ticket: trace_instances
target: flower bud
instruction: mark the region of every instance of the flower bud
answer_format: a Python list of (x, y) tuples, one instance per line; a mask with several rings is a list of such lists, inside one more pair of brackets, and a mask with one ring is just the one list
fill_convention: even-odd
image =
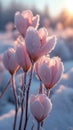
[(43, 121), (48, 115), (48, 114), (51, 110), (52, 108), (52, 104), (50, 99), (44, 94), (40, 94), (36, 95), (33, 95), (30, 100), (30, 110), (35, 119), (39, 122)]
[(35, 18), (30, 10), (25, 10), (27, 11), (23, 11), (21, 14), (20, 12), (16, 12), (15, 17), (15, 24), (17, 29), (23, 37), (25, 37), (26, 31), (29, 26), (34, 26), (32, 27), (37, 28), (39, 24), (39, 15), (36, 15)]
[(15, 73), (19, 66), (18, 65), (16, 61), (15, 52), (16, 51), (12, 48), (10, 49), (9, 49), (4, 53), (3, 58), (3, 62), (5, 67), (10, 73), (12, 75)]
[(31, 66), (31, 62), (28, 54), (26, 48), (24, 44), (19, 44), (16, 49), (16, 59), (18, 64), (22, 67), (25, 72), (27, 72)]
[(56, 41), (56, 37), (55, 36), (49, 37), (48, 34), (47, 30), (44, 28), (42, 28), (39, 30), (38, 31), (33, 28), (34, 27), (29, 27), (27, 30), (25, 40), (26, 47), (29, 55), (32, 61), (33, 59), (34, 63), (37, 59), (44, 55), (48, 54), (49, 53), (54, 49)]

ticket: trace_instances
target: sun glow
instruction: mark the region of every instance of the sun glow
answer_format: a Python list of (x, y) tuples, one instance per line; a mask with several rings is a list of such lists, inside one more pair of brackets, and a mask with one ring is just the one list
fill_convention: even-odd
[(67, 0), (66, 5), (66, 7), (68, 11), (72, 16), (73, 14), (73, 0)]

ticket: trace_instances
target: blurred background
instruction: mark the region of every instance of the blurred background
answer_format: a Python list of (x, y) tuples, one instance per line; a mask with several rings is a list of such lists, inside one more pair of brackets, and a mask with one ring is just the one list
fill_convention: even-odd
[(39, 13), (41, 17), (41, 22), (40, 26), (52, 27), (50, 28), (55, 29), (64, 29), (68, 27), (73, 27), (73, 0), (36, 0), (32, 0), (28, 2), (24, 0), (4, 0), (6, 1), (0, 0), (0, 31), (1, 31), (5, 30), (6, 26), (6, 24), (10, 22), (13, 23), (14, 21), (14, 15), (16, 11), (22, 11), (20, 10), (30, 9), (32, 10), (34, 14)]
[[(1, 46), (0, 53), (1, 53), (9, 47), (10, 47), (11, 43), (10, 45), (11, 42), (13, 46), (13, 41), (16, 40), (17, 36), (18, 36), (18, 32), (15, 31), (14, 19), (14, 15), (16, 11), (20, 11), (28, 9), (30, 9), (32, 10), (34, 15), (39, 14), (40, 14), (40, 26), (38, 27), (43, 27), (44, 25), (48, 31), (49, 36), (56, 34), (58, 41), (57, 39), (57, 44), (55, 49), (52, 53), (51, 55), (53, 56), (54, 55), (60, 56), (63, 61), (72, 61), (73, 59), (73, 0), (32, 0), (28, 2), (24, 0), (4, 0), (6, 1), (0, 0), (0, 44), (1, 42), (0, 46)], [(2, 45), (5, 45), (4, 48)], [(3, 43), (5, 44), (2, 44)]]

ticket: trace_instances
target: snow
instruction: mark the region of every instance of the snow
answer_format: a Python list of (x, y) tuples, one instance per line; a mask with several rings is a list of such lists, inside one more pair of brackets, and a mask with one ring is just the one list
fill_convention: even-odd
[(64, 38), (60, 37), (59, 38), (57, 42), (56, 46), (52, 53), (53, 56), (58, 56), (64, 61), (71, 60), (72, 59), (72, 55), (70, 50), (67, 46), (66, 41)]
[[(73, 89), (71, 88), (67, 88), (64, 86), (60, 86), (60, 91), (58, 91), (53, 95), (51, 99), (53, 104), (53, 108), (51, 112), (46, 121), (45, 125), (45, 129), (48, 130), (48, 129), (55, 130), (55, 129), (62, 130), (66, 130), (70, 127), (73, 127)], [(48, 124), (49, 122), (49, 126)]]

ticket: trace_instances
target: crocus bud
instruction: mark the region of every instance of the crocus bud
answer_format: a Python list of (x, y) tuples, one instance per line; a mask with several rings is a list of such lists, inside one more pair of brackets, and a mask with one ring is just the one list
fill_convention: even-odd
[(30, 110), (35, 119), (39, 122), (43, 121), (48, 115), (48, 114), (51, 110), (52, 108), (52, 104), (50, 99), (44, 94), (40, 94), (36, 95), (33, 95), (30, 100)]
[(32, 60), (35, 61), (40, 57), (47, 54), (48, 53), (49, 53), (54, 49), (56, 41), (56, 37), (55, 36), (49, 37), (48, 34), (47, 30), (44, 28), (42, 28), (39, 30), (38, 31), (33, 28), (34, 27), (29, 27), (27, 30), (25, 40), (26, 47), (29, 55)]
[(49, 60), (49, 56), (41, 56), (43, 57), (39, 58), (39, 61), (38, 59), (36, 63), (35, 61), (34, 67), (34, 71), (36, 75), (37, 79), (41, 80), (40, 77), (39, 72), (39, 68), (43, 63), (48, 61)]
[(19, 44), (16, 49), (16, 59), (18, 64), (22, 67), (25, 72), (27, 72), (31, 66), (31, 62), (28, 54), (26, 48), (24, 44)]
[(63, 63), (62, 63), (60, 58), (59, 57), (49, 58), (47, 60), (46, 56), (42, 64), (42, 66), (41, 64), (38, 70), (39, 76), (42, 81), (44, 84), (46, 88), (47, 89), (51, 89), (53, 86), (54, 88), (54, 86), (60, 79), (63, 73), (64, 67), (63, 68)]
[(5, 67), (10, 73), (12, 75), (15, 73), (19, 66), (18, 65), (16, 61), (15, 52), (16, 51), (12, 48), (10, 49), (9, 49), (4, 53), (3, 58), (3, 62)]
[(39, 15), (36, 15), (35, 18), (30, 10), (26, 10), (26, 11), (21, 12), (23, 13), (17, 12), (16, 11), (15, 18), (15, 24), (17, 29), (23, 37), (25, 37), (26, 31), (29, 26), (32, 26), (36, 28), (37, 29), (39, 25)]

